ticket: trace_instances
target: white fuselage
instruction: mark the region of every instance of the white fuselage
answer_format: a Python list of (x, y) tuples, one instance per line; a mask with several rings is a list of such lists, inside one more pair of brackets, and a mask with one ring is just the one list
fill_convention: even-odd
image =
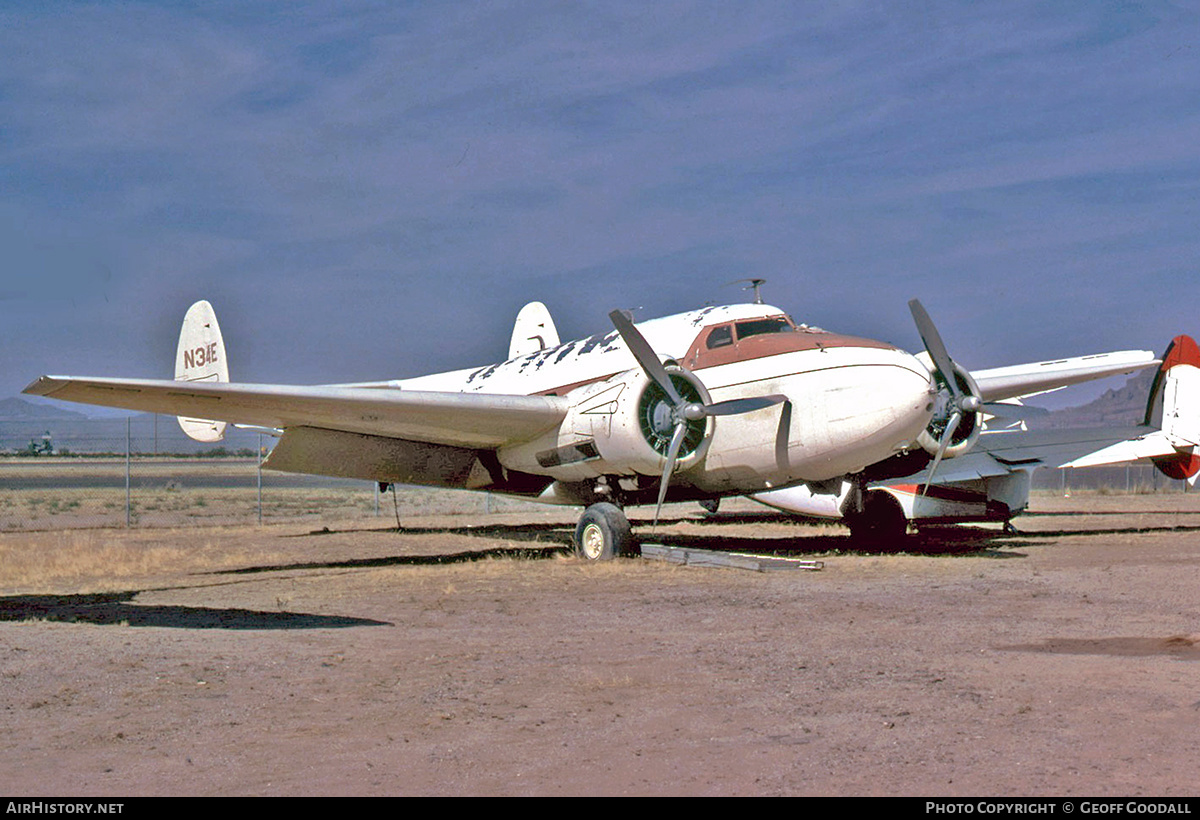
[[(789, 402), (740, 415), (709, 420), (705, 446), (679, 462), (677, 483), (704, 493), (740, 493), (847, 475), (910, 448), (931, 419), (933, 390), (929, 370), (909, 353), (881, 343), (855, 339), (788, 324), (787, 333), (742, 338), (759, 319), (784, 316), (781, 310), (760, 304), (709, 308), (637, 324), (638, 328), (663, 361), (683, 367), (707, 389), (709, 401), (782, 394)], [(400, 389), (564, 396), (574, 408), (562, 424), (534, 440), (501, 448), (497, 454), (504, 468), (551, 476), (563, 482), (589, 481), (602, 476), (658, 476), (665, 459), (646, 445), (636, 408), (648, 381), (615, 330), (489, 366), (390, 382)], [(736, 328), (732, 342), (717, 337), (724, 328)], [(705, 349), (711, 333), (713, 349)]]

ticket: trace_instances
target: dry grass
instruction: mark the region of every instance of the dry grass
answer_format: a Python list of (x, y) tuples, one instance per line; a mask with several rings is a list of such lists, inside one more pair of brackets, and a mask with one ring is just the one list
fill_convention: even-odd
[[(174, 534), (170, 531), (156, 531), (153, 538), (139, 537), (129, 533), (99, 530), (81, 530), (56, 533), (9, 534), (0, 540), (0, 592), (11, 594), (85, 593), (129, 589), (168, 576), (197, 572), (217, 571), (246, 565), (248, 557), (244, 551), (224, 548), (216, 538), (197, 538), (195, 532)], [(257, 553), (253, 560), (283, 560), (284, 554), (268, 555)]]
[[(372, 484), (364, 482), (328, 487), (281, 487), (264, 484), (261, 496), (261, 523), (288, 523), (306, 519), (347, 518), (393, 520), (398, 511), (401, 518), (426, 515), (469, 515), (526, 510), (531, 502), (476, 493), (402, 486), (395, 500), (390, 492), (378, 496)], [(123, 486), (85, 486), (82, 481), (94, 476), (96, 465), (84, 463), (76, 472), (69, 463), (52, 472), (43, 470), (42, 478), (52, 477), (58, 486), (50, 488), (24, 489), (14, 480), (0, 492), (0, 532), (70, 529), (93, 527), (122, 527), (126, 525), (126, 493)], [(232, 525), (258, 523), (260, 516), (259, 492), (251, 476), (222, 476), (230, 481), (229, 486), (189, 486), (192, 475), (180, 472), (178, 478), (136, 476), (129, 495), (129, 524), (134, 527), (174, 527), (192, 524)]]

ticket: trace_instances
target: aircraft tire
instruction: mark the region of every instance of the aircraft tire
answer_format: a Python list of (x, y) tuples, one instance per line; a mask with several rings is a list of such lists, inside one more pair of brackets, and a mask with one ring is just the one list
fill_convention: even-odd
[(603, 561), (635, 553), (635, 546), (630, 524), (624, 513), (612, 503), (602, 502), (588, 507), (581, 516), (575, 530), (574, 541), (575, 555), (589, 561)]
[(855, 546), (874, 550), (899, 551), (903, 548), (907, 533), (908, 521), (898, 501), (889, 494), (881, 491), (868, 492), (864, 501), (864, 508), (860, 513), (846, 518), (845, 522), (851, 531), (851, 538)]

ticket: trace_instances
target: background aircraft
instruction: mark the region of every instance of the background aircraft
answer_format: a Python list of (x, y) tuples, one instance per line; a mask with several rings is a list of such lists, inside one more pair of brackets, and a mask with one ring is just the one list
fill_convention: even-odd
[[(180, 336), (174, 380), (117, 379), (44, 376), (25, 392), (73, 401), (178, 415), (188, 434), (206, 441), (219, 439), (227, 422), (272, 429), (281, 439), (264, 466), (278, 470), (500, 492), (585, 507), (576, 530), (576, 550), (588, 559), (609, 558), (635, 549), (625, 506), (666, 502), (747, 495), (791, 512), (840, 515), (859, 538), (892, 538), (951, 492), (981, 494), (986, 516), (1005, 521), (1025, 507), (1031, 468), (1068, 452), (1076, 465), (1088, 459), (1155, 459), (1163, 469), (1193, 477), (1200, 464), (1192, 449), (1200, 442), (1193, 405), (1200, 386), (1200, 354), (1191, 340), (1180, 336), (1164, 359), (1144, 428), (1084, 436), (1061, 434), (1039, 441), (982, 437), (985, 416), (1021, 414), (1007, 399), (1159, 364), (1149, 351), (1130, 351), (970, 373), (952, 360), (927, 313), (915, 299), (909, 305), (927, 350), (917, 357), (883, 342), (845, 336), (793, 322), (782, 310), (761, 303), (712, 307), (638, 323), (618, 310), (609, 315), (616, 330), (561, 344), (545, 306), (523, 310), (514, 328), (510, 358), (503, 362), (412, 379), (305, 387), (230, 383), (223, 337), (210, 304), (198, 301), (187, 313)], [(916, 482), (923, 486), (908, 509), (898, 495)]]

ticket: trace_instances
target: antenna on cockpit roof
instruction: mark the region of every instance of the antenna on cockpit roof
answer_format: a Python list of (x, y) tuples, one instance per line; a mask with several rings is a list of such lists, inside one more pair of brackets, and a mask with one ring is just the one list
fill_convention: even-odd
[(749, 283), (743, 290), (754, 290), (754, 304), (763, 304), (760, 288), (767, 281), (762, 278), (747, 278), (734, 281), (726, 284)]

